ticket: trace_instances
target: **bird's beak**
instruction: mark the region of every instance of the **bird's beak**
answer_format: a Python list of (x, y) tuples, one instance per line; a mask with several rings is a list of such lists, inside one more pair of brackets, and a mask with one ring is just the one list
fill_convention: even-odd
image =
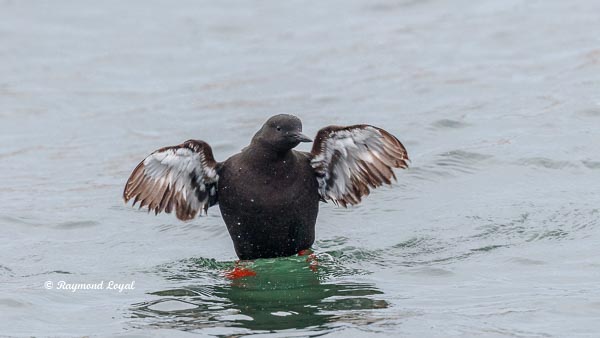
[(300, 132), (297, 132), (293, 134), (294, 139), (300, 142), (312, 142), (312, 139), (308, 137)]

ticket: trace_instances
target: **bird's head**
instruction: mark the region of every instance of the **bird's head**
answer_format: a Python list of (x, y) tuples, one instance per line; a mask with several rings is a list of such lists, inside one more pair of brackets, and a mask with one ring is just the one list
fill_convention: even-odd
[(287, 114), (280, 114), (271, 117), (267, 120), (259, 131), (253, 136), (253, 143), (257, 143), (273, 149), (278, 152), (285, 152), (292, 149), (302, 142), (311, 142), (312, 140), (302, 133), (302, 124), (300, 119), (295, 116)]

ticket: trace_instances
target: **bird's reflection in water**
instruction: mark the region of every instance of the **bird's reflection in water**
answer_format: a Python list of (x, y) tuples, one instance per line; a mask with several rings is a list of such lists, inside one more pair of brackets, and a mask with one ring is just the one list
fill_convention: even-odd
[(151, 293), (161, 298), (135, 305), (133, 311), (134, 317), (140, 318), (145, 325), (164, 328), (174, 328), (188, 331), (209, 327), (234, 326), (253, 331), (268, 331), (311, 328), (318, 331), (327, 328), (326, 324), (338, 321), (362, 323), (367, 319), (363, 310), (384, 308), (388, 306), (387, 301), (375, 298), (383, 293), (371, 284), (343, 281), (328, 280), (328, 267), (324, 265), (315, 270), (302, 256), (276, 259), (258, 260), (247, 265), (256, 275), (228, 281), (224, 278), (211, 285), (193, 285)]

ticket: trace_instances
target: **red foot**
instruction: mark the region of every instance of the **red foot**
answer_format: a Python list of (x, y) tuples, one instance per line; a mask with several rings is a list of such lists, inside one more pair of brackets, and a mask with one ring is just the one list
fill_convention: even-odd
[(317, 257), (313, 252), (311, 249), (307, 249), (299, 251), (298, 256), (308, 256), (305, 262), (309, 262), (309, 267), (314, 273), (315, 271), (316, 273), (318, 264)]
[(298, 252), (298, 256), (303, 256), (312, 254), (312, 250), (308, 249), (303, 249), (305, 250), (302, 250)]
[(224, 272), (225, 277), (233, 280), (235, 279), (244, 278), (242, 277), (256, 276), (256, 272), (247, 268), (236, 266), (233, 270)]

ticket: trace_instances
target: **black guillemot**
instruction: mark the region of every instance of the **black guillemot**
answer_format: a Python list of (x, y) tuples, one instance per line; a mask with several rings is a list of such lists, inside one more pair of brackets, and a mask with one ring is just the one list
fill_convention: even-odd
[(250, 145), (223, 162), (216, 162), (210, 146), (205, 141), (189, 140), (179, 145), (161, 148), (150, 154), (134, 169), (125, 186), (123, 197), (126, 203), (131, 199), (155, 213), (175, 211), (177, 218), (183, 221), (193, 219), (199, 213), (218, 203), (238, 257), (243, 260), (293, 255), (311, 247), (315, 239), (315, 225), (320, 202), (331, 201), (340, 206), (355, 205), (373, 189), (396, 178), (392, 168), (407, 168), (408, 157), (406, 149), (396, 137), (384, 130), (370, 125), (328, 126), (318, 131), (310, 153), (293, 150), (300, 142), (311, 142), (310, 138), (302, 134), (302, 124), (299, 118), (284, 113), (269, 118), (252, 139)]

